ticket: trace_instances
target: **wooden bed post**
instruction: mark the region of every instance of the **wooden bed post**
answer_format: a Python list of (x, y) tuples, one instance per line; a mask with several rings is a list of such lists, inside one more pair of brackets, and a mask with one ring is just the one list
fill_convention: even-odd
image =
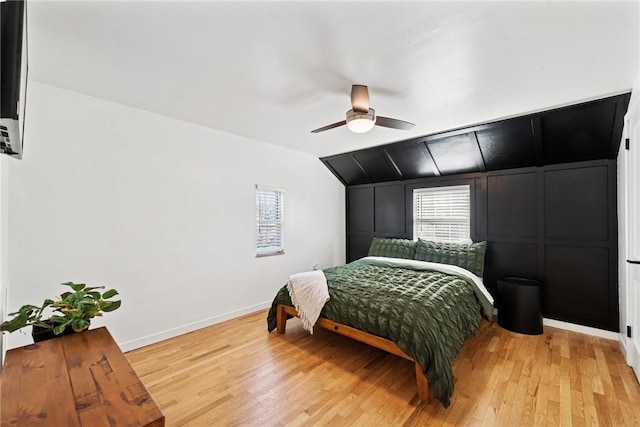
[(420, 401), (425, 403), (429, 403), (430, 397), (430, 385), (424, 374), (423, 370), (421, 366), (418, 362), (415, 362), (416, 381), (418, 392), (418, 397)]
[(280, 304), (277, 307), (276, 319), (277, 321), (277, 327), (276, 329), (278, 334), (284, 334), (286, 328), (287, 314), (285, 310), (285, 306)]

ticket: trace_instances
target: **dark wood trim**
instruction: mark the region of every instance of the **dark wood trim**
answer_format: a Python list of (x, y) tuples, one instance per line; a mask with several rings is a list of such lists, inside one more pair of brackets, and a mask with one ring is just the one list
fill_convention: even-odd
[(374, 182), (371, 178), (369, 174), (367, 173), (365, 169), (362, 165), (353, 154), (350, 156), (352, 160), (364, 175), (366, 176), (370, 183), (372, 183)]
[(476, 149), (473, 154), (475, 161), (481, 172), (486, 172), (487, 170), (483, 154), (482, 153), (476, 130), (468, 134), (469, 138), (474, 145)]
[(398, 177), (398, 179), (403, 180), (404, 176), (395, 162), (392, 157), (387, 150), (388, 149), (383, 149), (382, 151), (384, 155), (385, 158), (396, 173)]
[(421, 146), (423, 147), (425, 154), (430, 162), (432, 166), (432, 170), (436, 177), (442, 176), (440, 170), (431, 153), (425, 141), (422, 141)]
[(619, 292), (617, 284), (618, 282), (618, 228), (617, 205), (617, 163), (613, 160), (608, 166), (607, 174), (608, 180), (608, 192), (607, 190), (608, 199), (607, 203), (608, 207), (608, 217), (609, 281), (609, 321), (611, 325), (618, 325), (617, 331), (619, 331)]
[(320, 159), (322, 162), (329, 170), (342, 184), (346, 186), (347, 184), (343, 179), (341, 175), (331, 166), (328, 160), (324, 159)]
[(531, 119), (531, 128), (533, 136), (535, 156), (535, 165), (539, 167), (544, 166), (544, 154), (542, 134), (541, 119), (540, 117), (536, 117)]
[(630, 95), (625, 99), (617, 102), (612, 127), (610, 141), (610, 146), (609, 159), (616, 159), (617, 157), (622, 139), (624, 124), (624, 116), (626, 113), (628, 104), (630, 100)]
[[(544, 181), (545, 175), (545, 169), (539, 168), (536, 172), (536, 199), (537, 203), (536, 210), (536, 227), (537, 225), (535, 242), (537, 249), (537, 256), (536, 265), (538, 278), (544, 278), (545, 274), (545, 258), (544, 254), (545, 246), (545, 210), (544, 191), (545, 185)], [(545, 311), (545, 301), (543, 298), (543, 311)]]

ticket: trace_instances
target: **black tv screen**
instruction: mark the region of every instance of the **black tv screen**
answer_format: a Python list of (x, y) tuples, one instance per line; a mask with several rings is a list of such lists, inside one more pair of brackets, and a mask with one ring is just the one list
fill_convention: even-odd
[(16, 158), (22, 158), (24, 137), (24, 120), (28, 67), (27, 42), (27, 26), (26, 1), (0, 1), (0, 152)]

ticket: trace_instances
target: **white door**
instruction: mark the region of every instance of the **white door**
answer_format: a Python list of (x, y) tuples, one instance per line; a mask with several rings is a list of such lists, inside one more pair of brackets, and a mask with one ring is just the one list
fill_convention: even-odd
[(625, 226), (626, 234), (626, 260), (621, 260), (625, 263), (627, 299), (626, 310), (628, 323), (631, 327), (632, 337), (628, 341), (627, 361), (634, 369), (636, 375), (640, 380), (640, 106), (638, 102), (629, 111), (626, 123), (629, 142), (629, 149), (626, 154), (627, 160), (625, 165), (626, 183), (626, 222)]

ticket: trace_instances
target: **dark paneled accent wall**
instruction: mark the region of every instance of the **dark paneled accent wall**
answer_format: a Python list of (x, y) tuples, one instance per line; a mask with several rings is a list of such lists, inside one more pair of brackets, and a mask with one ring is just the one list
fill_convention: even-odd
[(616, 181), (616, 163), (611, 159), (582, 162), (418, 179), (347, 186), (347, 245), (349, 262), (366, 255), (373, 236), (412, 238), (413, 203), (412, 192), (414, 188), (467, 184), (471, 184), (472, 217), (471, 228), (473, 241), (488, 241), (484, 282), (495, 296), (497, 277), (515, 276), (540, 280), (543, 284), (543, 312), (546, 317), (618, 332)]

